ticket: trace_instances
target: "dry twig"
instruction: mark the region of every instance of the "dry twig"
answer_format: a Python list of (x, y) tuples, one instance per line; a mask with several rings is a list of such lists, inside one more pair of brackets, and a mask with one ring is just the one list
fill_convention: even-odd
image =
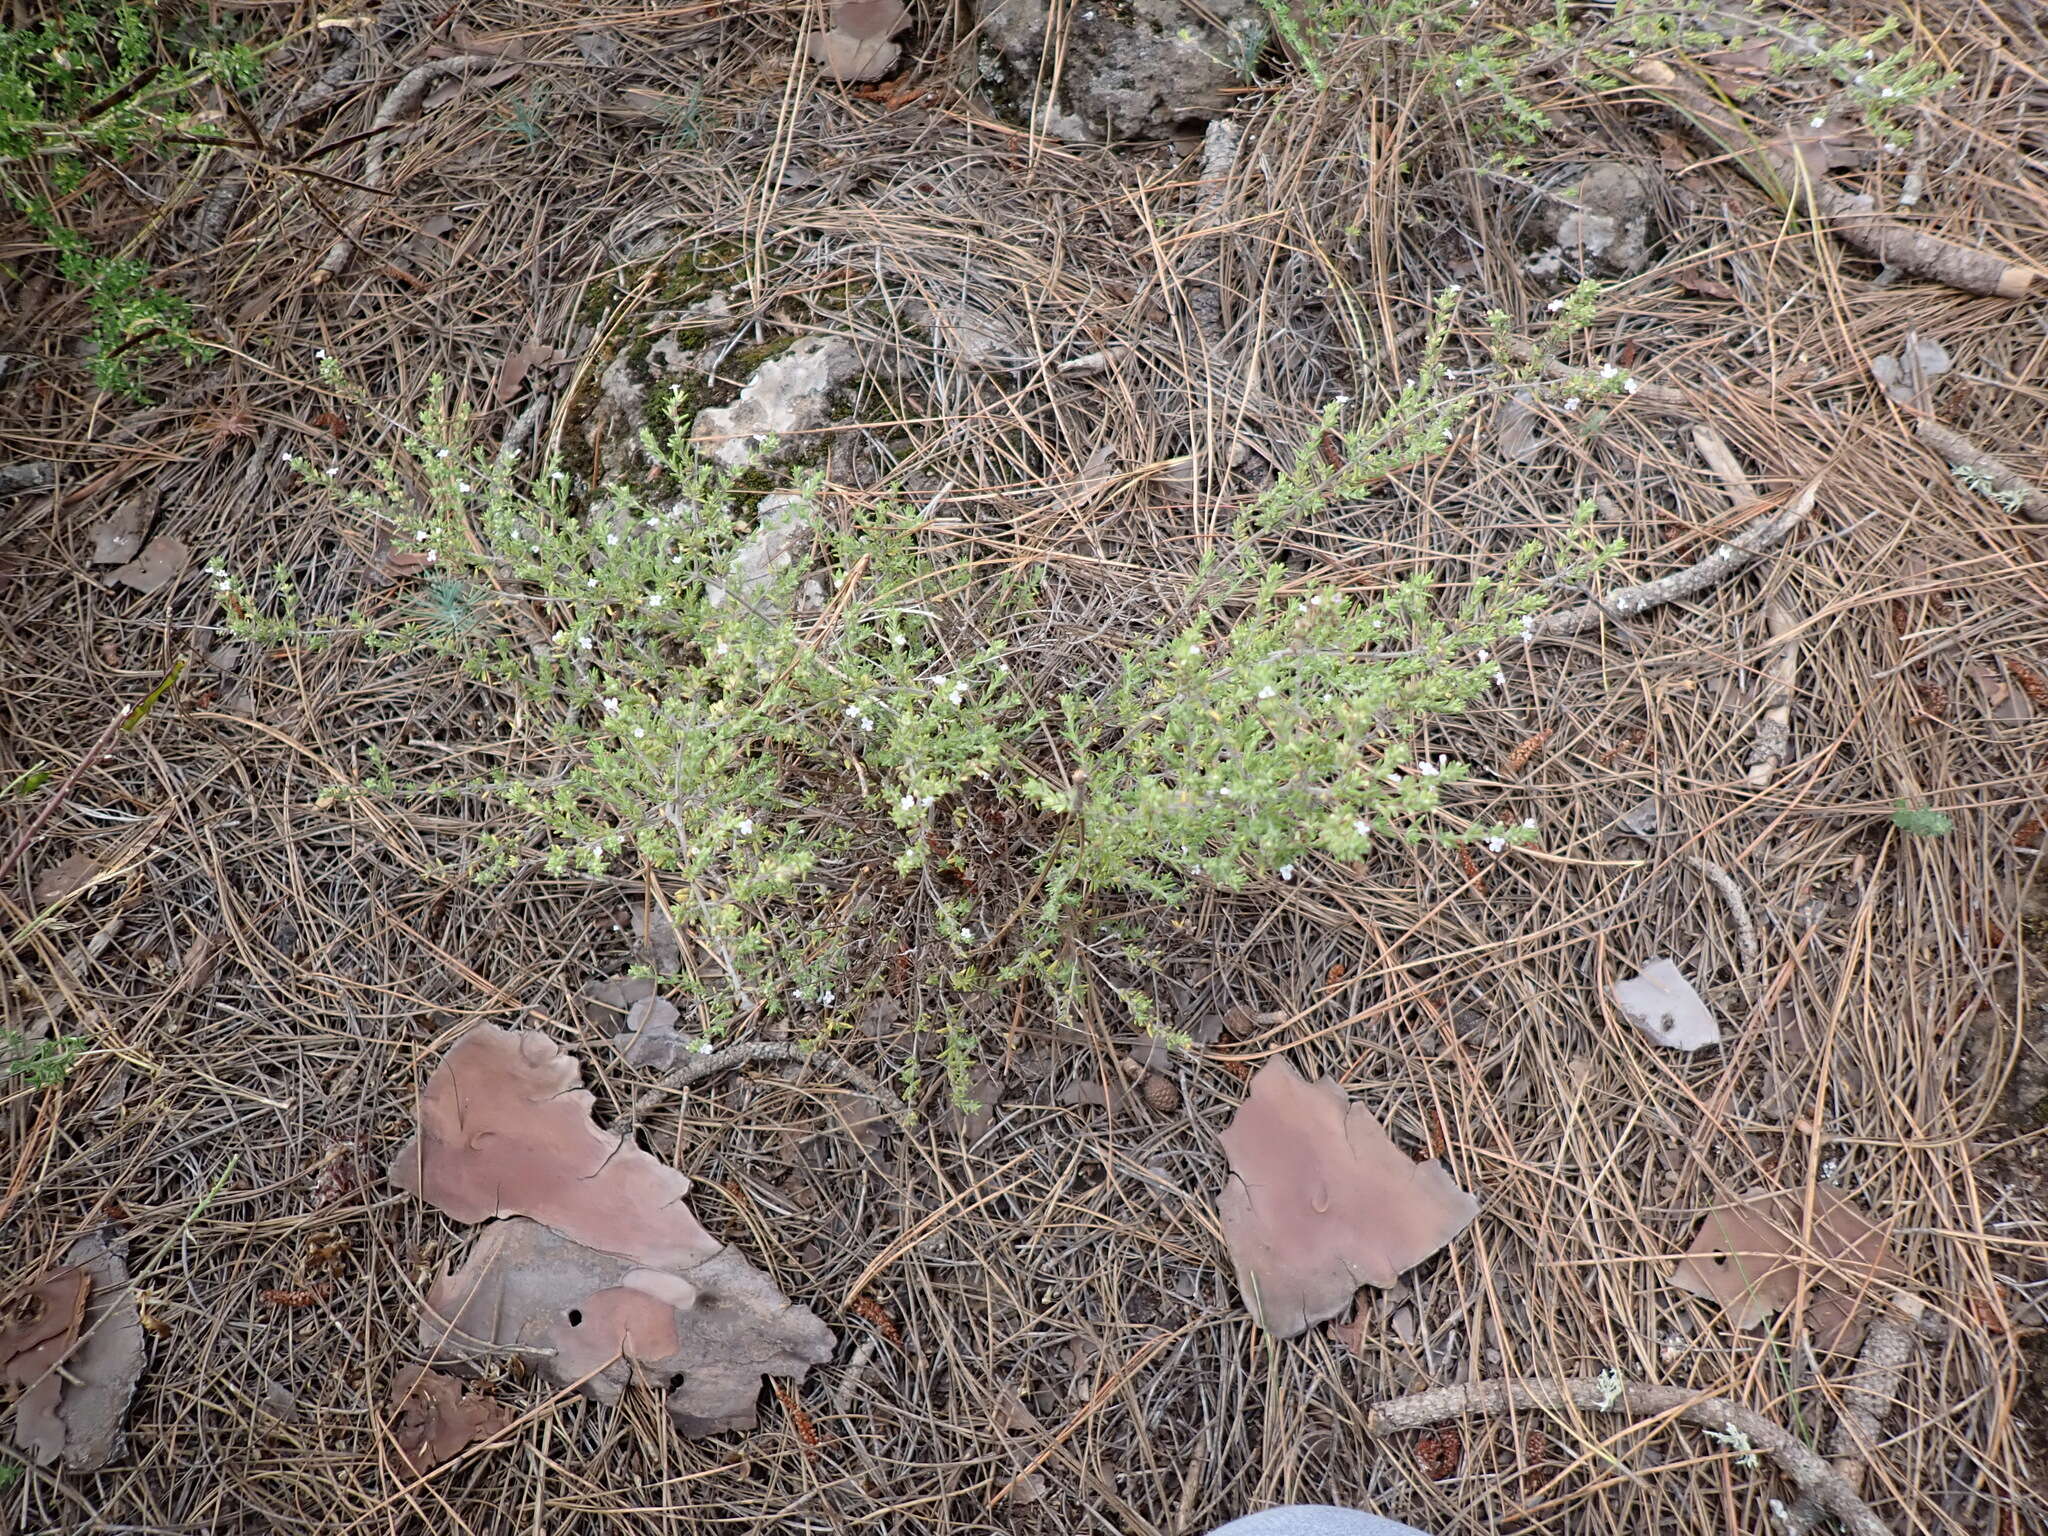
[(1900, 270), (1935, 279), (1965, 291), (2005, 298), (2023, 298), (2041, 274), (1984, 250), (1962, 246), (1874, 214), (1867, 198), (1855, 197), (1824, 179), (1813, 176), (1798, 158), (1763, 143), (1736, 119), (1735, 111), (1661, 61), (1645, 60), (1636, 65), (1633, 77), (1728, 155), (1739, 170), (1780, 203), (1824, 221), (1842, 242)]
[(1440, 1387), (1376, 1405), (1369, 1415), (1368, 1429), (1378, 1436), (1423, 1428), (1469, 1413), (1499, 1413), (1517, 1410), (1555, 1412), (1568, 1406), (1582, 1412), (1625, 1413), (1635, 1418), (1674, 1417), (1715, 1432), (1739, 1432), (1757, 1452), (1768, 1456), (1817, 1507), (1835, 1516), (1856, 1536), (1895, 1536), (1841, 1474), (1779, 1426), (1737, 1403), (1680, 1388), (1624, 1383), (1617, 1390), (1597, 1377), (1525, 1382), (1493, 1381)]
[[(503, 58), (478, 54), (466, 54), (428, 61), (414, 67), (390, 90), (374, 117), (365, 150), (361, 184), (382, 191), (390, 131), (401, 121), (418, 113), (430, 89), (441, 80), (462, 77), (506, 65)], [(351, 217), (316, 269), (315, 282), (336, 278), (346, 265), (369, 211), (364, 208)]]
[(1785, 538), (1812, 511), (1819, 484), (1817, 477), (1797, 493), (1781, 511), (1748, 527), (1695, 564), (1651, 582), (1618, 590), (1599, 600), (1543, 616), (1535, 621), (1524, 640), (1530, 646), (1575, 636), (1596, 625), (1601, 618), (1629, 619), (1657, 606), (1697, 595), (1750, 566), (1765, 552)]
[(1916, 424), (1917, 435), (1940, 454), (1953, 468), (1971, 470), (1982, 476), (1994, 493), (2012, 502), (2017, 510), (2031, 522), (2048, 522), (2048, 494), (2015, 471), (2002, 460), (1980, 447), (1966, 436), (1930, 418), (1921, 418)]
[(910, 1110), (894, 1092), (857, 1067), (820, 1049), (808, 1049), (794, 1042), (774, 1041), (739, 1042), (711, 1054), (692, 1054), (664, 1072), (659, 1082), (638, 1095), (619, 1123), (629, 1127), (660, 1104), (673, 1091), (745, 1065), (761, 1063), (803, 1063), (817, 1065), (847, 1081), (896, 1116), (907, 1116)]

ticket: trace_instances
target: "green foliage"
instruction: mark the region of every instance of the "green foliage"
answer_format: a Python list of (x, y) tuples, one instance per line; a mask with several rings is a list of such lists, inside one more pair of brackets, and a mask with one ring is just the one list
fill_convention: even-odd
[(4, 1492), (14, 1486), (24, 1474), (21, 1466), (12, 1462), (0, 1461), (0, 1492)]
[(22, 772), (0, 789), (0, 800), (24, 799), (40, 788), (54, 776), (54, 771), (46, 762), (38, 762)]
[[(465, 418), (430, 414), (404, 455), (345, 498), (422, 567), (417, 583), (376, 610), (308, 622), (288, 581), (261, 603), (214, 567), (230, 630), (271, 645), (284, 635), (454, 661), (547, 735), (549, 769), (458, 780), (410, 780), (381, 765), (365, 788), (380, 795), (484, 799), (494, 807), (473, 874), (490, 881), (524, 868), (599, 873), (624, 864), (664, 871), (678, 926), (711, 961), (670, 985), (697, 998), (708, 1038), (758, 1012), (812, 1015), (821, 1028), (854, 997), (845, 944), (814, 893), (827, 870), (837, 891), (852, 870), (897, 886), (892, 907), (951, 954), (939, 1063), (962, 1103), (977, 1042), (960, 1004), (971, 994), (1031, 977), (1071, 1000), (1083, 984), (1072, 941), (1110, 902), (1181, 902), (1203, 884), (1235, 889), (1319, 859), (1357, 860), (1378, 843), (1517, 843), (1534, 829), (1449, 822), (1439, 812), (1462, 767), (1417, 757), (1412, 739), (1422, 720), (1461, 711), (1498, 679), (1490, 649), (1513, 638), (1541, 602), (1533, 544), (1449, 602), (1426, 573), (1382, 591), (1299, 578), (1256, 554), (1262, 538), (1315, 516), (1446, 437), (1459, 414), (1441, 399), (1440, 334), (1421, 373), (1378, 418), (1348, 430), (1328, 411), (1338, 462), (1311, 451), (1240, 519), (1233, 552), (1208, 558), (1161, 611), (1084, 669), (1025, 682), (1002, 635), (1043, 606), (1029, 566), (988, 575), (899, 506), (862, 507), (829, 516), (813, 485), (762, 498), (691, 457), (681, 401), (668, 439), (643, 439), (661, 470), (659, 490), (612, 484), (583, 500), (558, 467), (533, 475), (474, 451)], [(959, 882), (943, 837), (980, 807), (1030, 830), (1013, 843), (1015, 867)]]
[(80, 1037), (61, 1037), (31, 1041), (18, 1031), (0, 1031), (0, 1077), (21, 1078), (34, 1087), (56, 1086), (66, 1080), (76, 1060), (89, 1047), (90, 1041)]
[(1939, 837), (1948, 835), (1953, 829), (1952, 817), (1930, 809), (1912, 807), (1902, 800), (1898, 802), (1889, 819), (1892, 825), (1910, 835), (1924, 837)]
[(253, 89), (260, 69), (254, 52), (196, 18), (129, 0), (76, 0), (30, 26), (0, 28), (0, 196), (56, 252), (60, 276), (85, 294), (94, 320), (94, 378), (103, 388), (134, 395), (137, 365), (168, 353), (195, 359), (206, 351), (192, 335), (190, 306), (154, 285), (147, 266), (128, 254), (100, 251), (80, 227), (89, 222), (90, 198), (98, 173), (188, 142), (206, 143), (223, 137), (207, 108), (208, 92)]

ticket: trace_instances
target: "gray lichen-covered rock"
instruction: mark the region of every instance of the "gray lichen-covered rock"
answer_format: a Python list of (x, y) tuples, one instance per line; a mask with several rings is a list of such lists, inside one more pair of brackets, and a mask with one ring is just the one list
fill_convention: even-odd
[(695, 445), (718, 465), (734, 469), (746, 468), (762, 458), (765, 439), (777, 439), (776, 456), (785, 456), (797, 446), (785, 440), (789, 434), (813, 432), (829, 423), (832, 396), (861, 373), (861, 357), (844, 337), (817, 336), (804, 339), (763, 363), (730, 407), (705, 409), (698, 414), (692, 435)]
[(1575, 180), (1545, 192), (1530, 220), (1530, 234), (1544, 246), (1530, 262), (1531, 270), (1549, 274), (1566, 265), (1579, 272), (1627, 275), (1642, 271), (1649, 264), (1648, 241), (1658, 225), (1669, 183), (1653, 168), (1614, 162), (1600, 162), (1585, 167)]
[[(1079, 0), (1055, 10), (1046, 0), (976, 0), (977, 63), (983, 87), (997, 107), (1015, 120), (1069, 141), (1159, 138), (1200, 124), (1226, 110), (1225, 88), (1244, 82), (1262, 46), (1267, 27), (1257, 0), (1209, 0), (1199, 5), (1179, 0)], [(1056, 13), (1064, 35), (1048, 35)], [(1057, 93), (1051, 92), (1057, 63)]]

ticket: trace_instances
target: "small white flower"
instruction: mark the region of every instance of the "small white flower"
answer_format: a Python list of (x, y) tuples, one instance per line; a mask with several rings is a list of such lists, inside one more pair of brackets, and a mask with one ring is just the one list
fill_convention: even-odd
[(1006, 675), (1010, 670), (1008, 663), (997, 663), (995, 670), (1000, 675)]
[(586, 587), (593, 588), (597, 587), (599, 581), (594, 577), (590, 577), (586, 579)]
[(849, 704), (844, 711), (845, 718), (856, 719), (860, 717), (861, 713), (860, 707), (856, 704)]
[(1324, 602), (1324, 597), (1320, 594), (1312, 596), (1309, 600), (1309, 606), (1318, 608), (1322, 606)]
[(1633, 395), (1637, 393), (1641, 387), (1639, 381), (1632, 376), (1624, 380), (1623, 387), (1626, 393)]
[(1493, 679), (1493, 682), (1496, 687), (1505, 687), (1507, 681), (1505, 673), (1503, 670), (1496, 669)]
[(328, 355), (324, 348), (318, 348), (313, 354), (316, 361), (325, 361)]
[(932, 680), (934, 689), (942, 690), (946, 688), (949, 680), (947, 675), (943, 674), (939, 674)]
[(1425, 758), (1417, 763), (1416, 770), (1417, 774), (1424, 777), (1436, 776), (1441, 772), (1439, 767)]
[(1188, 656), (1192, 658), (1198, 658), (1201, 653), (1199, 645), (1190, 645), (1187, 649)]
[(541, 546), (538, 544), (534, 544), (530, 546), (530, 552), (534, 554), (539, 554), (541, 551)]
[(712, 1054), (713, 1048), (711, 1041), (707, 1038), (700, 1038), (692, 1047), (695, 1054), (706, 1056)]
[(1531, 615), (1524, 615), (1520, 621), (1520, 633), (1525, 637), (1531, 636), (1535, 628), (1535, 617)]
[(931, 795), (925, 795), (920, 797), (918, 803), (921, 808), (930, 808), (935, 802), (935, 797)]
[(820, 994), (820, 1000), (823, 1005), (830, 1006), (836, 1001), (836, 994), (834, 990), (828, 988)]
[(1891, 87), (1883, 87), (1880, 92), (1880, 96), (1884, 98), (1889, 98), (1893, 97), (1897, 94), (1895, 89)]
[(965, 685), (957, 685), (949, 696), (951, 704), (957, 707), (963, 702), (966, 691)]
[(1562, 408), (1567, 411), (1575, 411), (1581, 406), (1581, 398), (1573, 395), (1562, 402)]
[(1491, 659), (1490, 652), (1484, 648), (1480, 648), (1476, 654), (1477, 660), (1483, 663)]
[(578, 645), (580, 649), (587, 651), (594, 649), (594, 642), (592, 637), (586, 634), (578, 637)]
[(340, 467), (334, 464), (330, 464), (325, 467), (324, 472), (328, 478), (333, 478), (338, 477), (340, 473)]
[(1552, 312), (1561, 311), (1565, 306), (1565, 299), (1561, 297), (1550, 300), (1547, 307)]
[(646, 596), (645, 601), (646, 607), (658, 609), (664, 605), (664, 596), (659, 593), (651, 593)]
[(1506, 846), (1505, 838), (1496, 836), (1488, 838), (1486, 846), (1490, 852), (1497, 854), (1503, 852)]
[(214, 590), (218, 593), (229, 593), (232, 589), (232, 584), (227, 581), (220, 581), (215, 585)]
[(609, 533), (606, 537), (606, 544), (610, 547), (616, 547), (620, 542), (619, 536), (615, 533)]
[(1812, 118), (1809, 125), (1814, 128), (1819, 128), (1824, 126), (1826, 122), (1825, 115)]
[(415, 541), (424, 542), (430, 537), (428, 530), (421, 529), (415, 532)]
[(1221, 798), (1232, 798), (1235, 792), (1231, 786), (1226, 785), (1218, 788), (1217, 793)]
[(1523, 828), (1533, 830), (1538, 826), (1537, 820), (1533, 815), (1524, 819), (1521, 824)]
[(724, 656), (729, 654), (730, 648), (727, 642), (721, 640), (713, 647), (713, 654), (716, 656)]
[(807, 991), (802, 988), (797, 988), (792, 990), (794, 998), (799, 1001), (803, 1001), (807, 999)]
[(873, 722), (871, 718), (863, 716), (858, 720), (859, 728), (864, 732), (872, 732), (873, 728)]
[(438, 562), (438, 551), (433, 549), (429, 549), (426, 554), (426, 560), (430, 564)]
[(556, 482), (566, 482), (569, 477), (567, 471), (557, 470), (552, 472), (552, 479)]
[(640, 727), (635, 727), (632, 731), (633, 737), (637, 739), (644, 739), (646, 735), (645, 729)]
[(450, 450), (444, 447), (436, 451), (436, 458), (440, 460), (447, 460), (450, 456)]
[(958, 930), (958, 938), (961, 943), (974, 943), (975, 936), (972, 928), (963, 926)]
[(1278, 874), (1282, 880), (1291, 882), (1294, 875), (1294, 867), (1290, 862), (1279, 867)]
[(566, 644), (569, 637), (566, 631), (557, 630), (552, 637), (552, 643), (558, 646)]
[(1603, 380), (1612, 380), (1620, 373), (1617, 366), (1611, 363), (1601, 365), (1600, 376)]
[(1366, 837), (1370, 835), (1370, 825), (1365, 819), (1354, 819), (1353, 830), (1357, 836)]
[(754, 830), (754, 824), (750, 818), (742, 818), (737, 825), (737, 835), (744, 837), (750, 836)]
[(620, 700), (615, 697), (606, 697), (601, 700), (603, 711), (608, 715), (615, 715), (619, 712), (621, 707)]
[(1270, 699), (1276, 696), (1276, 690), (1269, 685), (1261, 687), (1258, 691), (1257, 697), (1262, 700)]
[(906, 792), (899, 800), (899, 808), (905, 811), (915, 810), (916, 806), (916, 796)]
[(906, 644), (905, 636), (893, 633), (888, 636), (888, 642), (892, 647), (900, 648)]
[(473, 492), (474, 488), (472, 484), (466, 481), (457, 481), (457, 487), (459, 492), (465, 494), (469, 494)]

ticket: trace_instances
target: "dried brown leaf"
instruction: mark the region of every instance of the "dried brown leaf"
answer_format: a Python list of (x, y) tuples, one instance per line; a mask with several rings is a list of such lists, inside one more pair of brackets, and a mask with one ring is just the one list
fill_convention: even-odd
[(32, 900), (38, 906), (45, 905), (80, 889), (101, 871), (93, 857), (83, 851), (78, 851), (44, 871), (37, 879), (32, 890)]
[(545, 1223), (576, 1242), (660, 1268), (687, 1268), (713, 1257), (721, 1250), (684, 1203), (691, 1181), (617, 1133), (601, 1131), (592, 1120), (593, 1097), (580, 1087), (580, 1064), (543, 1034), (484, 1025), (474, 1029), (449, 1050), (421, 1093), (419, 1133), (400, 1150), (390, 1167), (390, 1179), (461, 1221), (474, 1222), (505, 1215), (525, 1215)]
[(1475, 1219), (1477, 1204), (1436, 1160), (1414, 1163), (1394, 1145), (1374, 1116), (1329, 1079), (1307, 1082), (1284, 1060), (1274, 1060), (1254, 1075), (1249, 1096), (1222, 1137), (1233, 1175), (1218, 1202), (1223, 1228), (1246, 1302), (1267, 1330), (1286, 1338), (1341, 1312), (1362, 1284), (1389, 1288), (1406, 1271), (1437, 1252)]
[(121, 564), (131, 561), (142, 547), (143, 535), (155, 514), (157, 499), (154, 493), (142, 492), (123, 499), (105, 521), (93, 529), (94, 547), (89, 559), (94, 565)]
[(909, 24), (910, 13), (900, 0), (843, 0), (832, 9), (830, 28), (809, 38), (808, 55), (836, 80), (843, 82), (867, 82), (881, 79), (894, 69), (902, 51), (891, 39)]
[(68, 1262), (79, 1267), (89, 1278), (90, 1288), (78, 1345), (66, 1361), (58, 1415), (64, 1427), (63, 1462), (70, 1471), (89, 1471), (101, 1467), (121, 1451), (122, 1426), (147, 1353), (135, 1289), (125, 1265), (122, 1245), (95, 1231), (76, 1240), (65, 1255)]
[(1802, 118), (1795, 121), (1782, 139), (1769, 146), (1771, 150), (1794, 156), (1804, 167), (1806, 173), (1817, 183), (1832, 170), (1865, 164), (1876, 151), (1876, 138), (1856, 119), (1827, 114), (1818, 120)]
[(167, 534), (152, 538), (135, 559), (113, 572), (109, 580), (125, 584), (142, 594), (153, 594), (180, 576), (190, 564), (192, 554), (183, 542)]
[(1937, 341), (1910, 333), (1898, 353), (1881, 355), (1871, 360), (1871, 372), (1890, 399), (1909, 408), (1925, 410), (1931, 406), (1933, 382), (1952, 369), (1952, 358)]
[(401, 1462), (416, 1476), (455, 1456), (469, 1445), (502, 1432), (515, 1420), (512, 1410), (479, 1390), (466, 1388), (456, 1377), (416, 1364), (401, 1369), (393, 1379), (387, 1407), (393, 1416), (392, 1433)]
[(1717, 1302), (1737, 1330), (1752, 1330), (1773, 1315), (1792, 1307), (1805, 1292), (1804, 1320), (1820, 1350), (1847, 1352), (1862, 1331), (1862, 1303), (1870, 1288), (1896, 1274), (1886, 1238), (1846, 1196), (1828, 1186), (1815, 1187), (1809, 1225), (1804, 1191), (1755, 1192), (1732, 1205), (1709, 1212), (1671, 1278), (1677, 1287)]
[(551, 367), (561, 360), (555, 347), (537, 342), (529, 342), (508, 354), (499, 368), (493, 388), (494, 405), (502, 407), (516, 396), (532, 369)]
[(624, 1030), (613, 1036), (612, 1043), (622, 1059), (629, 1065), (660, 1070), (671, 1068), (691, 1044), (676, 1031), (680, 1015), (674, 1005), (659, 996), (648, 996), (634, 1003), (627, 1013)]
[(17, 1402), (13, 1444), (43, 1462), (56, 1461), (63, 1454), (66, 1433), (58, 1412), (63, 1382), (58, 1368), (77, 1343), (91, 1282), (86, 1270), (74, 1266), (49, 1274), (14, 1297), (0, 1316), (0, 1382), (22, 1390)]
[(1682, 972), (1668, 959), (1656, 958), (1646, 962), (1638, 976), (1613, 983), (1612, 992), (1618, 1006), (1645, 1035), (1660, 1046), (1689, 1053), (1721, 1042), (1719, 1022)]
[(557, 1384), (606, 1402), (617, 1401), (627, 1383), (638, 1378), (661, 1390), (681, 1377), (667, 1403), (672, 1416), (686, 1435), (752, 1427), (762, 1375), (798, 1377), (833, 1354), (834, 1336), (808, 1309), (794, 1304), (730, 1247), (684, 1270), (670, 1270), (584, 1247), (533, 1221), (514, 1218), (487, 1225), (461, 1268), (431, 1286), (421, 1318), (421, 1343), (442, 1360), (475, 1361), (512, 1355), (536, 1364)]

